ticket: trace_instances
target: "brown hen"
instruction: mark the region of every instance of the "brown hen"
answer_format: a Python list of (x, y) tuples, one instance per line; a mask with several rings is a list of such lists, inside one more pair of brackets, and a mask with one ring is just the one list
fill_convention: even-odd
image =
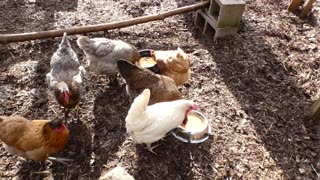
[(175, 83), (171, 78), (153, 73), (153, 72), (147, 69), (141, 68), (130, 62), (122, 60), (118, 60), (117, 63), (121, 76), (125, 79), (126, 83), (126, 89), (129, 96), (133, 99), (139, 95), (145, 89), (150, 89), (151, 92), (151, 96), (149, 101), (149, 105), (160, 102), (167, 101), (171, 101), (175, 100), (182, 99), (182, 96)]
[(57, 119), (55, 120), (27, 120), (26, 118), (15, 116), (10, 117), (4, 116), (0, 116), (0, 140), (3, 141), (6, 151), (13, 155), (17, 155), (24, 158), (29, 159), (36, 161), (44, 161), (48, 159), (55, 160), (63, 163), (69, 159), (48, 157), (50, 155), (62, 151), (67, 143), (69, 139), (69, 131), (62, 121)]

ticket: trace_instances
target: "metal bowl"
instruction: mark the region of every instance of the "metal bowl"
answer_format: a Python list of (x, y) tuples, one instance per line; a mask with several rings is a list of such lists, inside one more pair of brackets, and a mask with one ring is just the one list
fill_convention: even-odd
[[(152, 57), (152, 54), (154, 50), (148, 49), (142, 49), (144, 50), (140, 50), (139, 53), (141, 57), (141, 58), (146, 57)], [(157, 64), (154, 65), (150, 67), (146, 67), (144, 68), (148, 69), (157, 74), (160, 74), (160, 70)]]
[(203, 127), (195, 130), (189, 129), (180, 125), (180, 126), (171, 131), (171, 132), (173, 135), (173, 136), (182, 141), (188, 143), (199, 143), (203, 142), (208, 139), (211, 132), (210, 125), (209, 127), (209, 122), (205, 116), (201, 113), (199, 111), (195, 111), (193, 110), (189, 112), (188, 116), (196, 116), (200, 121), (201, 119)]

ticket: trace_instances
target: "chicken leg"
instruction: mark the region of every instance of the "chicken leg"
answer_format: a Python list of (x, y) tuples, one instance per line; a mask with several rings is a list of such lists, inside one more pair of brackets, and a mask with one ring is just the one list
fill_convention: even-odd
[(66, 108), (64, 108), (64, 112), (65, 124), (67, 124), (67, 120), (69, 117), (70, 109)]
[(156, 153), (152, 150), (155, 148), (159, 146), (159, 144), (154, 146), (151, 146), (151, 144), (146, 144), (147, 146), (145, 149), (149, 150), (151, 152), (156, 155)]
[(73, 110), (71, 112), (75, 111), (75, 115), (78, 121), (80, 120), (79, 115), (81, 109), (78, 103)]

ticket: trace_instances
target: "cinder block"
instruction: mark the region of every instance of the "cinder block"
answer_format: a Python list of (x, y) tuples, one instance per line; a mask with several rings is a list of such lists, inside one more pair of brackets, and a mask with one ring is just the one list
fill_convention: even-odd
[(219, 16), (218, 20), (218, 24), (216, 25), (220, 28), (227, 27), (238, 27), (240, 25), (241, 17), (237, 16)]
[[(241, 16), (245, 8), (245, 4), (242, 0), (242, 4), (241, 2), (239, 2), (236, 4), (221, 4), (220, 7), (221, 8), (219, 14), (219, 16), (239, 16), (239, 15)], [(218, 4), (220, 4), (219, 2)]]
[(223, 28), (220, 28), (216, 29), (215, 38), (218, 38), (223, 37), (229, 35), (237, 35), (238, 29), (238, 27), (227, 27)]
[(202, 9), (197, 11), (195, 21), (196, 25), (197, 25), (201, 24), (199, 22), (204, 20), (203, 27), (203, 33), (206, 33), (208, 30), (208, 25), (209, 25), (215, 30), (215, 34), (214, 38), (222, 37), (228, 35), (233, 35), (237, 34), (237, 33), (240, 23), (242, 15), (245, 9), (245, 2), (242, 0), (211, 0), (211, 2), (209, 8)]

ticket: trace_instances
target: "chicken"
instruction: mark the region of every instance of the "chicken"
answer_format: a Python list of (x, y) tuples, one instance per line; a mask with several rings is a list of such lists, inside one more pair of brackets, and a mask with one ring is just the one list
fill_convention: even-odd
[(47, 81), (49, 89), (52, 93), (59, 104), (65, 108), (65, 118), (67, 118), (69, 111), (76, 106), (79, 102), (82, 96), (83, 92), (83, 78), (85, 74), (85, 69), (80, 64), (76, 54), (72, 49), (68, 41), (66, 32), (64, 34), (62, 40), (59, 47), (53, 55), (50, 62), (51, 70), (47, 75)]
[(22, 117), (14, 116), (10, 117), (4, 116), (0, 116), (0, 139), (4, 144), (5, 150), (11, 154), (20, 156), (24, 158), (29, 159), (36, 161), (44, 161), (48, 159), (57, 161), (63, 163), (69, 159), (60, 158), (48, 157), (50, 155), (62, 151), (69, 140), (69, 131), (65, 125), (59, 119), (51, 120), (28, 120)]
[(158, 103), (148, 106), (148, 102), (150, 98), (150, 89), (146, 89), (137, 97), (136, 97), (131, 106), (125, 119), (126, 123), (126, 129), (129, 134), (137, 144), (145, 143), (151, 152), (154, 147), (151, 147), (151, 144), (163, 138), (168, 132), (177, 127), (181, 124), (187, 120), (187, 115), (191, 110), (195, 110), (197, 107), (195, 103), (191, 101), (187, 100), (179, 100), (168, 102), (162, 102)]
[(160, 70), (160, 74), (167, 76), (171, 78), (175, 81), (178, 86), (183, 85), (190, 77), (190, 62), (189, 57), (182, 49), (178, 48), (177, 50), (159, 51), (153, 51), (153, 56), (155, 59)]
[(175, 83), (171, 78), (153, 73), (152, 71), (137, 66), (129, 62), (122, 60), (118, 60), (117, 64), (121, 75), (125, 79), (127, 86), (126, 84), (126, 89), (129, 96), (133, 99), (139, 95), (146, 88), (150, 89), (151, 93), (151, 97), (149, 103), (150, 105), (156, 103), (166, 101), (171, 101), (183, 98), (177, 87)]
[(90, 70), (98, 74), (105, 74), (111, 78), (115, 79), (118, 72), (117, 65), (116, 63), (118, 59), (122, 59), (130, 62), (134, 62), (140, 60), (140, 55), (137, 49), (133, 46), (123, 41), (119, 40), (114, 40), (103, 38), (94, 38), (90, 39), (85, 36), (80, 36), (77, 41), (78, 46), (84, 51), (90, 67)]

